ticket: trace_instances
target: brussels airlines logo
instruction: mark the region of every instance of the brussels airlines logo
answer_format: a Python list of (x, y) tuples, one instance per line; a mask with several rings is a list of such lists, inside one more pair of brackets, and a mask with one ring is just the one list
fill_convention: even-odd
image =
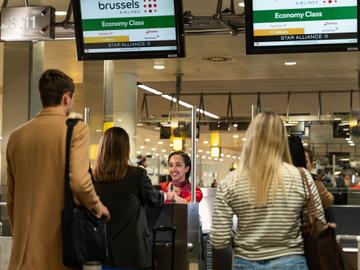
[[(133, 0), (129, 1), (125, 1), (109, 3), (98, 2), (98, 8), (101, 10), (119, 10), (132, 9), (136, 9), (140, 8), (140, 1)], [(148, 13), (156, 13), (157, 11), (157, 1), (159, 0), (143, 0), (143, 12)]]
[(98, 4), (99, 9), (102, 10), (118, 10), (131, 9), (135, 9), (140, 7), (140, 5), (139, 1), (132, 0), (130, 1), (124, 1), (112, 3), (103, 3), (99, 1)]
[(144, 0), (144, 12), (147, 13), (145, 12), (152, 13), (156, 13), (157, 11), (157, 0)]

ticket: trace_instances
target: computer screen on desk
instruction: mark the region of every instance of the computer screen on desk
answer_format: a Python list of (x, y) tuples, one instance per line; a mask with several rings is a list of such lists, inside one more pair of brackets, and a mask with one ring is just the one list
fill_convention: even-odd
[(145, 1), (139, 0), (102, 0), (98, 1), (82, 0), (73, 0), (74, 16), (76, 38), (78, 57), (79, 60), (133, 59), (152, 58), (166, 58), (185, 57), (183, 20), (182, 9), (182, 0), (149, 0)]
[(358, 8), (359, 4), (358, 0), (323, 0), (319, 1), (307, 0), (303, 1), (293, 0), (245, 0), (246, 32), (247, 53), (280, 53), (303, 52), (340, 51), (358, 51), (359, 47), (359, 36), (358, 31), (359, 27), (358, 12)]

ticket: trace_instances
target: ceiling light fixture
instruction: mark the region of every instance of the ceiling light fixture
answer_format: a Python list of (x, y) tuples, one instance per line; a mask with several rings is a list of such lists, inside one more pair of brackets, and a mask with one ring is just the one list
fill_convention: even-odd
[[(142, 84), (138, 84), (138, 87), (144, 90), (154, 94), (162, 97), (168, 100), (173, 102), (177, 102), (177, 100), (176, 98), (166, 94), (164, 94), (161, 92), (157, 90)], [(220, 119), (220, 117), (214, 114), (204, 110), (197, 108), (196, 110), (201, 113), (211, 118), (218, 119)], [(190, 104), (181, 100), (180, 99), (178, 103), (183, 106), (190, 109), (194, 106)]]
[(67, 12), (65, 11), (55, 11), (55, 15), (58, 16), (66, 16), (67, 14)]
[(156, 64), (152, 67), (157, 70), (161, 70), (165, 69), (165, 65), (161, 64)]
[(243, 2), (239, 2), (238, 5), (240, 7), (245, 7), (245, 3)]
[(288, 61), (283, 63), (285, 64), (284, 65), (288, 66), (292, 66), (297, 64), (297, 62), (295, 61)]

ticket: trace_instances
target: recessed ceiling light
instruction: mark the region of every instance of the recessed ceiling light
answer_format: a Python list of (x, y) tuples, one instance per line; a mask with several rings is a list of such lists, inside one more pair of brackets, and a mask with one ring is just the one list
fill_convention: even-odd
[(208, 144), (208, 141), (204, 140), (206, 141), (203, 141), (203, 144)]
[(236, 135), (233, 135), (234, 140), (235, 139), (239, 138), (239, 135), (235, 134)]
[(151, 140), (149, 138), (145, 138), (144, 141), (146, 142), (150, 142)]
[(58, 16), (63, 16), (67, 15), (67, 12), (65, 11), (55, 11), (55, 15)]
[(243, 7), (245, 6), (245, 3), (244, 2), (240, 2), (239, 1), (238, 6)]
[(288, 61), (283, 63), (285, 64), (283, 65), (292, 66), (297, 64), (297, 62), (295, 61)]
[(165, 69), (165, 65), (161, 64), (155, 64), (153, 67), (154, 69), (161, 70)]
[(144, 149), (146, 147), (144, 146), (140, 146), (140, 149)]
[(164, 143), (162, 141), (158, 141), (158, 144), (161, 145)]

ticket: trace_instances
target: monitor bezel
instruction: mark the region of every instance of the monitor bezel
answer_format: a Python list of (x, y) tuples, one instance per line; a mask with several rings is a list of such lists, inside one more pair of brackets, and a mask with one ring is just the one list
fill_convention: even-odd
[(185, 39), (183, 17), (183, 9), (182, 0), (173, 0), (174, 2), (176, 36), (177, 50), (155, 51), (131, 52), (117, 52), (95, 53), (88, 53), (84, 51), (84, 41), (82, 23), (81, 8), (80, 0), (72, 0), (74, 20), (77, 52), (78, 59), (79, 61), (94, 60), (105, 60), (128, 59), (138, 59), (161, 58), (180, 58), (185, 57)]
[(245, 24), (246, 34), (246, 54), (263, 54), (286, 53), (300, 53), (323, 52), (356, 52), (360, 50), (360, 33), (359, 35), (360, 27), (360, 10), (359, 3), (360, 5), (360, 0), (357, 1), (357, 12), (358, 16), (357, 27), (357, 36), (358, 42), (353, 44), (347, 44), (345, 43), (341, 44), (319, 45), (290, 45), (258, 47), (254, 47), (253, 22), (253, 0), (245, 0)]

